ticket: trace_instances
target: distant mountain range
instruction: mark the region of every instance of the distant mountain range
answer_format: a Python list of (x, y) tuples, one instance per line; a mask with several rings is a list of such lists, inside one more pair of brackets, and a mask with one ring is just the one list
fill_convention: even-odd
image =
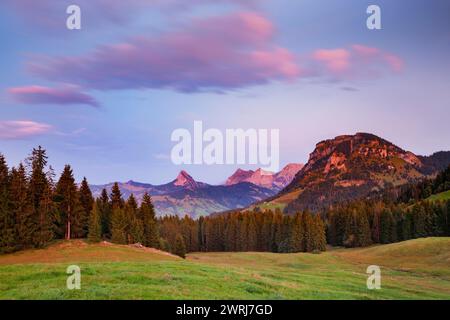
[(266, 171), (259, 169), (255, 171), (251, 170), (245, 170), (239, 169), (231, 176), (226, 181), (225, 185), (229, 186), (244, 182), (247, 182), (273, 190), (277, 191), (282, 189), (290, 183), (298, 172), (302, 169), (303, 165), (301, 164), (287, 164), (280, 172), (276, 173)]
[(447, 167), (450, 163), (450, 152), (439, 152), (427, 157), (419, 156), (404, 150), (390, 142), (372, 134), (364, 133), (358, 133), (354, 135), (346, 135), (319, 142), (311, 154), (307, 163), (296, 175), (294, 179), (277, 195), (256, 204), (252, 207), (283, 209), (287, 214), (302, 210), (318, 211), (331, 205), (338, 203), (365, 197), (374, 192), (380, 191), (388, 187), (394, 187), (420, 180), (433, 175)]
[[(176, 179), (164, 185), (154, 185), (130, 181), (118, 184), (125, 198), (133, 193), (139, 201), (146, 191), (151, 195), (158, 215), (189, 215), (194, 218), (214, 213), (238, 209), (251, 209), (257, 207), (261, 209), (280, 209), (287, 213), (291, 213), (302, 210), (318, 211), (331, 205), (338, 203), (366, 197), (381, 190), (402, 185), (431, 177), (448, 166), (450, 162), (450, 152), (441, 151), (429, 156), (419, 156), (403, 149), (384, 139), (369, 133), (358, 133), (354, 135), (344, 135), (318, 143), (305, 166), (298, 164), (289, 164), (276, 174), (259, 169), (254, 171), (239, 169), (230, 176), (223, 185), (211, 185), (196, 181), (186, 171), (181, 171)], [(104, 187), (110, 192), (113, 183), (105, 185), (91, 186), (94, 195), (98, 197)]]
[[(299, 164), (290, 164), (277, 173), (268, 172), (260, 169), (247, 171), (239, 169), (230, 177), (224, 185), (211, 185), (196, 181), (185, 171), (181, 171), (175, 180), (163, 185), (155, 185), (131, 181), (118, 183), (120, 190), (126, 200), (132, 193), (140, 201), (146, 192), (151, 195), (158, 215), (189, 215), (194, 218), (212, 213), (247, 207), (254, 203), (275, 195), (279, 191), (290, 183), (298, 171), (303, 167)], [(104, 187), (110, 194), (113, 183), (103, 185), (90, 185), (94, 196), (99, 197)]]

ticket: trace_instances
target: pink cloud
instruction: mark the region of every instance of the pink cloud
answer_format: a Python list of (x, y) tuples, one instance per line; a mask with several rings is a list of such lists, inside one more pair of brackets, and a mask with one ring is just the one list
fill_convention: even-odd
[(58, 104), (62, 105), (73, 104), (84, 104), (96, 107), (99, 105), (94, 98), (82, 92), (75, 86), (66, 86), (58, 88), (53, 88), (33, 85), (31, 86), (17, 87), (8, 89), (9, 94), (18, 102), (30, 104)]
[(76, 57), (57, 57), (40, 59), (28, 65), (31, 72), (48, 80), (73, 83), (83, 87), (104, 90), (117, 89), (168, 88), (186, 92), (226, 90), (267, 83), (274, 80), (285, 81), (298, 77), (301, 73), (294, 54), (274, 43), (274, 28), (271, 22), (264, 17), (254, 12), (239, 12), (223, 16), (217, 16), (201, 19), (195, 19), (181, 30), (165, 33), (158, 37), (140, 36), (119, 44), (100, 47), (88, 54)]
[(312, 68), (316, 74), (337, 79), (351, 79), (364, 77), (365, 78), (378, 78), (382, 73), (391, 72), (401, 72), (404, 66), (404, 62), (400, 57), (396, 55), (377, 48), (358, 44), (355, 44), (345, 48), (325, 49), (316, 50), (312, 55)]
[(20, 120), (16, 121), (0, 121), (0, 139), (6, 140), (17, 139), (22, 139), (31, 137), (39, 135), (46, 133), (52, 129), (50, 125), (27, 120)]
[(383, 58), (384, 58), (387, 63), (389, 64), (393, 71), (399, 72), (403, 70), (404, 68), (404, 61), (399, 57), (395, 55), (391, 54), (384, 54)]
[(324, 49), (320, 49), (313, 53), (313, 58), (318, 61), (324, 63), (329, 70), (333, 72), (338, 73), (345, 71), (349, 68), (350, 64), (350, 52), (345, 49), (334, 49), (328, 50)]
[(381, 53), (379, 48), (371, 47), (370, 47), (358, 44), (355, 44), (351, 46), (352, 49), (357, 55), (362, 56), (368, 56), (366, 57), (375, 56)]

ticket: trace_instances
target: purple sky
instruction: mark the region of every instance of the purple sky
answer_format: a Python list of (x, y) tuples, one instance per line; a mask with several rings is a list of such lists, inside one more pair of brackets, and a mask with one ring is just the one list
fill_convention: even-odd
[[(416, 154), (428, 154), (440, 150), (450, 150), (450, 61), (450, 2), (444, 0), (424, 1), (244, 0), (75, 0), (3, 0), (0, 5), (0, 36), (3, 42), (0, 63), (0, 149), (12, 167), (25, 158), (33, 146), (41, 144), (48, 150), (51, 163), (59, 173), (65, 163), (71, 163), (78, 179), (85, 175), (91, 183), (130, 180), (157, 183), (171, 181), (181, 169), (185, 169), (197, 179), (212, 183), (222, 182), (236, 169), (236, 165), (207, 165), (174, 166), (168, 157), (174, 144), (170, 139), (171, 132), (178, 128), (192, 129), (194, 120), (201, 120), (206, 128), (280, 129), (280, 152), (281, 166), (291, 162), (305, 162), (319, 140), (362, 131), (377, 134)], [(82, 29), (70, 31), (65, 28), (66, 9), (69, 4), (78, 4), (82, 11)], [(382, 30), (368, 30), (366, 26), (366, 9), (369, 4), (378, 4), (382, 11)]]

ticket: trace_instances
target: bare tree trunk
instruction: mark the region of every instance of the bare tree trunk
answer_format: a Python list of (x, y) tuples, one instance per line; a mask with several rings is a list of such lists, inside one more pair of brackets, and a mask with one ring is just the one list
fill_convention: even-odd
[(71, 236), (71, 214), (70, 197), (69, 200), (68, 210), (67, 225), (67, 231), (66, 240), (70, 240)]

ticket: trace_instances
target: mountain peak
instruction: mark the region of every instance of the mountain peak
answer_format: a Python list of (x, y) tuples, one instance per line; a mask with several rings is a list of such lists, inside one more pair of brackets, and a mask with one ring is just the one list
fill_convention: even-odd
[(270, 176), (274, 175), (274, 173), (269, 171), (266, 171), (261, 168), (257, 169), (255, 172), (255, 174), (265, 176)]
[(185, 170), (181, 170), (173, 184), (177, 185), (182, 186), (190, 182), (195, 182), (195, 181)]
[(198, 183), (184, 170), (181, 170), (177, 177), (173, 182), (173, 183), (175, 186), (186, 187), (192, 189), (196, 188), (198, 187)]
[(293, 180), (281, 193), (284, 194), (295, 191), (302, 192), (292, 203), (287, 210), (319, 210), (339, 200), (350, 200), (360, 197), (365, 197), (370, 193), (391, 186), (396, 186), (411, 182), (423, 177), (423, 165), (422, 159), (411, 152), (406, 151), (392, 143), (373, 134), (360, 132), (353, 135), (343, 135), (319, 142), (314, 150), (310, 155), (309, 160), (305, 167), (297, 174)]
[(229, 186), (232, 185), (244, 182), (248, 182), (256, 185), (270, 189), (277, 190), (281, 189), (291, 182), (294, 177), (297, 173), (303, 166), (302, 164), (291, 163), (285, 166), (281, 172), (275, 173), (268, 171), (264, 170), (260, 168), (255, 171), (251, 170), (244, 170), (240, 169), (236, 170), (234, 174), (228, 178), (225, 184)]
[(246, 181), (246, 179), (250, 178), (254, 172), (253, 170), (244, 170), (239, 168), (226, 180), (225, 185), (229, 186), (232, 185), (242, 182)]

